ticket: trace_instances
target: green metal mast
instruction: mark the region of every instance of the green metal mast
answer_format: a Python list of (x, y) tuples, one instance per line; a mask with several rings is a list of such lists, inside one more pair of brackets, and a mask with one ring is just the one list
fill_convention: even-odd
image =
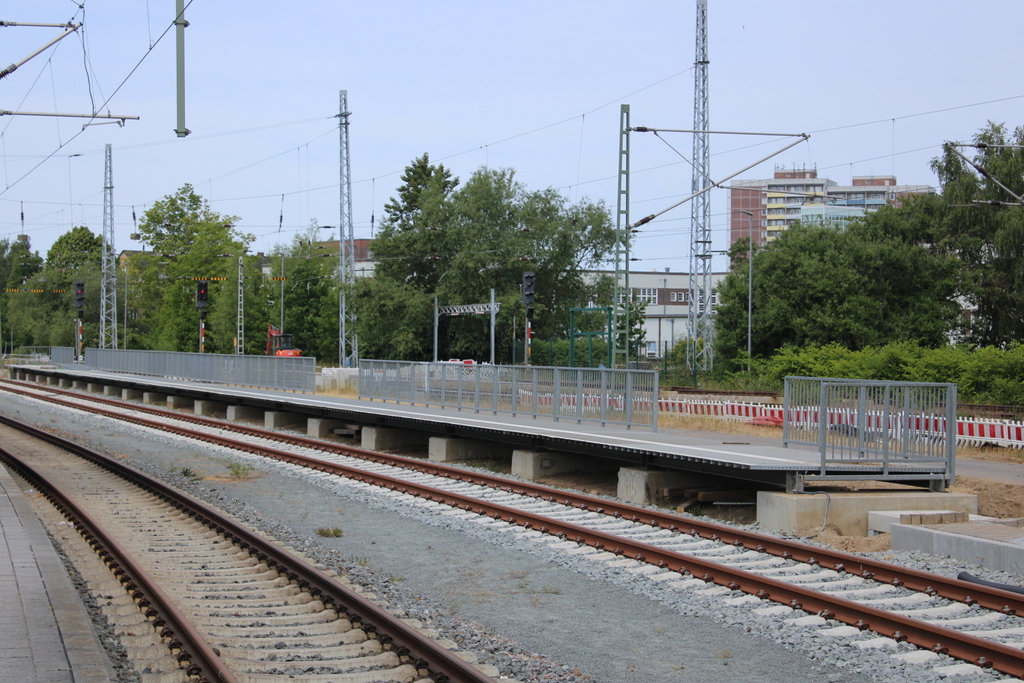
[(627, 367), (629, 358), (628, 339), (629, 324), (628, 315), (631, 292), (629, 282), (630, 244), (629, 199), (629, 186), (630, 106), (622, 103), (620, 112), (618, 190), (616, 216), (616, 241), (614, 250), (615, 266), (615, 277), (612, 307), (613, 311), (612, 360), (613, 367), (621, 364)]

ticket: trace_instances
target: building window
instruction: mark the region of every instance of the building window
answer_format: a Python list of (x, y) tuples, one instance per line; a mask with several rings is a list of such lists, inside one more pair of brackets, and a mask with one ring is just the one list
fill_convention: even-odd
[(658, 301), (658, 290), (654, 288), (639, 288), (634, 290), (636, 298), (637, 303), (643, 302), (652, 305), (657, 305)]

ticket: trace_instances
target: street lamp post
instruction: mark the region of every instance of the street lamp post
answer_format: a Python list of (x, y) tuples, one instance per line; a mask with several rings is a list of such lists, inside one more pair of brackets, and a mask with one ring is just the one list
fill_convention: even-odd
[(752, 295), (753, 273), (753, 264), (752, 260), (753, 252), (753, 213), (742, 209), (740, 213), (747, 214), (749, 223), (748, 266), (748, 310), (747, 341), (748, 363), (748, 374), (751, 369), (752, 343)]

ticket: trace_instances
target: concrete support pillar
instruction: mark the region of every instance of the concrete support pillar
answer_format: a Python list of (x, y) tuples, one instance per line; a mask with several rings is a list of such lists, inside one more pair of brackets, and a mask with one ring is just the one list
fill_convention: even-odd
[(448, 462), (464, 460), (492, 459), (503, 456), (508, 457), (512, 451), (512, 447), (497, 442), (463, 438), (430, 436), (429, 441), (428, 456), (431, 461), (440, 462)]
[(353, 435), (359, 431), (358, 425), (353, 425), (340, 420), (326, 418), (310, 417), (307, 421), (307, 435), (314, 438), (323, 438), (327, 436), (333, 436), (335, 429), (351, 431)]
[(105, 389), (105, 385), (100, 383), (88, 382), (86, 388), (88, 392), (95, 393), (103, 393)]
[(57, 376), (48, 376), (46, 382), (48, 386), (56, 386), (59, 384), (60, 380)]
[(226, 415), (226, 403), (202, 399), (197, 399), (194, 403), (194, 414), (201, 416), (206, 416), (221, 417)]
[(148, 404), (167, 405), (167, 395), (162, 393), (154, 392), (143, 392), (143, 403)]
[(368, 450), (385, 451), (414, 447), (420, 447), (428, 445), (428, 436), (421, 432), (396, 428), (376, 427), (364, 427), (361, 431), (361, 447)]
[(230, 421), (251, 420), (262, 420), (264, 411), (263, 409), (257, 407), (242, 405), (227, 405), (226, 419)]
[(106, 396), (117, 397), (121, 397), (121, 388), (113, 385), (104, 386), (103, 394)]
[(693, 488), (707, 485), (709, 477), (685, 472), (664, 470), (646, 470), (637, 468), (623, 467), (619, 469), (617, 496), (624, 501), (638, 505), (645, 505), (653, 503), (660, 497), (656, 492), (662, 489), (685, 488)]
[(300, 414), (284, 411), (266, 411), (264, 414), (264, 426), (268, 429), (281, 429), (297, 427), (303, 424), (306, 418)]
[(48, 383), (47, 380), (48, 380), (47, 376), (39, 374), (41, 375), (33, 375), (33, 379), (35, 383), (44, 385)]
[(512, 468), (511, 473), (529, 480), (535, 480), (572, 471), (587, 470), (594, 470), (595, 458), (580, 455), (546, 451), (512, 450)]
[(87, 390), (89, 385), (87, 381), (83, 380), (79, 380), (75, 379), (73, 383), (73, 388), (79, 390)]
[(125, 401), (134, 400), (138, 400), (143, 398), (144, 391), (137, 389), (123, 388), (121, 394), (121, 399)]
[(168, 395), (166, 401), (167, 407), (171, 409), (190, 409), (194, 407), (194, 399), (185, 396), (175, 395)]
[(59, 385), (60, 388), (72, 388), (74, 385), (74, 380), (70, 378), (60, 378)]

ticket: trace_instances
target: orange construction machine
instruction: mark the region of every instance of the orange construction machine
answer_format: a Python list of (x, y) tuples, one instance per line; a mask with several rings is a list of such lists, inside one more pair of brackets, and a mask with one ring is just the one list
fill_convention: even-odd
[(303, 355), (301, 350), (294, 347), (293, 340), (293, 335), (284, 333), (272, 324), (268, 326), (267, 336), (266, 355), (270, 356), (287, 357), (294, 357)]

